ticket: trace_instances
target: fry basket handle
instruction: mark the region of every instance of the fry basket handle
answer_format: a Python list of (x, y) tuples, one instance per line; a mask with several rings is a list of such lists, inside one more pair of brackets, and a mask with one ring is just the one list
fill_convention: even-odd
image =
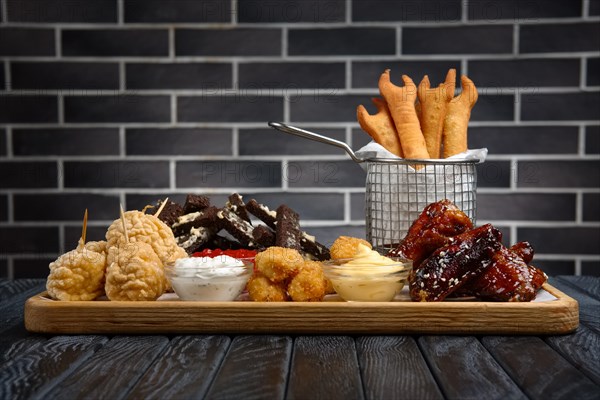
[(269, 122), (268, 125), (273, 128), (280, 131), (308, 139), (327, 144), (341, 148), (347, 152), (354, 162), (363, 163), (366, 160), (356, 156), (354, 152), (347, 143), (325, 136), (299, 128), (292, 126), (279, 122)]

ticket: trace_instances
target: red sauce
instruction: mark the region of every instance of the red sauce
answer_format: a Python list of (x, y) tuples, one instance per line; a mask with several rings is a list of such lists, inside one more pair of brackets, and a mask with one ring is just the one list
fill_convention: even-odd
[(256, 250), (242, 249), (233, 250), (229, 249), (228, 250), (216, 249), (205, 249), (200, 252), (196, 252), (191, 255), (194, 257), (209, 257), (213, 258), (220, 255), (225, 255), (229, 256), (233, 258), (240, 259), (248, 258), (252, 259), (256, 256), (257, 252)]

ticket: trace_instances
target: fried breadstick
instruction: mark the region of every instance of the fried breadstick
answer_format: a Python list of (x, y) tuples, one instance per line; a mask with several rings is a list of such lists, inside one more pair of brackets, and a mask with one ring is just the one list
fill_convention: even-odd
[(363, 105), (359, 105), (357, 109), (357, 119), (362, 129), (366, 132), (379, 144), (395, 155), (402, 157), (403, 155), (398, 135), (387, 105), (384, 100), (377, 98), (372, 98), (372, 102), (377, 108), (378, 112), (374, 115), (369, 114)]
[(429, 158), (424, 137), (423, 136), (415, 108), (415, 103), (417, 96), (416, 86), (410, 77), (403, 75), (402, 79), (404, 83), (404, 87), (399, 87), (393, 84), (390, 80), (390, 71), (388, 68), (381, 76), (379, 82), (379, 87), (380, 91), (387, 103), (400, 139), (401, 146), (406, 159), (425, 159)]
[(419, 104), (421, 104), (421, 111), (420, 122), (430, 158), (439, 158), (440, 154), (444, 121), (447, 111), (448, 105), (454, 96), (456, 73), (456, 69), (450, 69), (447, 74), (445, 81), (436, 88), (430, 89), (429, 77), (425, 75), (418, 88), (418, 92)]
[(444, 122), (443, 135), (443, 159), (467, 150), (467, 132), (471, 111), (478, 98), (478, 94), (476, 86), (467, 76), (463, 75), (461, 81), (462, 92), (450, 102)]

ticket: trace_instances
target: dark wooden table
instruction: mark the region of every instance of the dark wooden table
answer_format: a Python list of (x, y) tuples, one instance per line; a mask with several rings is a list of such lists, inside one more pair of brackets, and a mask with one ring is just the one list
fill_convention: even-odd
[(600, 399), (600, 277), (562, 276), (550, 279), (551, 284), (579, 301), (581, 325), (575, 333), (562, 336), (303, 336), (262, 335), (116, 336), (111, 337), (96, 335), (48, 336), (27, 333), (23, 326), (23, 307), (26, 299), (44, 289), (44, 280), (0, 281), (0, 399), (36, 398), (53, 399), (122, 399), (176, 398), (241, 399), (442, 399)]

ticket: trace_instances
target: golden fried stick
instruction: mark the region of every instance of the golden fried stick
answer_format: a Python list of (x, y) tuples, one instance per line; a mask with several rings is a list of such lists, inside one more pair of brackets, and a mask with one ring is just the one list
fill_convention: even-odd
[(404, 87), (399, 87), (393, 84), (390, 80), (390, 71), (388, 68), (381, 76), (379, 82), (379, 89), (387, 103), (398, 133), (405, 159), (427, 159), (429, 156), (415, 108), (415, 103), (417, 96), (417, 91), (416, 86), (410, 77), (403, 75), (402, 79), (404, 83)]
[(445, 81), (436, 88), (430, 90), (430, 81), (426, 74), (418, 87), (418, 92), (419, 104), (421, 104), (421, 114), (419, 118), (430, 158), (439, 158), (440, 154), (444, 121), (447, 111), (448, 105), (454, 96), (456, 77), (456, 69), (450, 69), (447, 74)]
[(467, 150), (467, 132), (471, 111), (478, 98), (478, 93), (475, 85), (466, 75), (461, 75), (461, 82), (462, 92), (450, 102), (444, 122), (443, 135), (443, 159)]
[(372, 102), (377, 107), (378, 113), (371, 116), (362, 104), (357, 107), (357, 119), (362, 129), (367, 133), (379, 144), (392, 153), (400, 157), (403, 157), (402, 149), (394, 123), (387, 105), (384, 100), (377, 98), (372, 98)]

